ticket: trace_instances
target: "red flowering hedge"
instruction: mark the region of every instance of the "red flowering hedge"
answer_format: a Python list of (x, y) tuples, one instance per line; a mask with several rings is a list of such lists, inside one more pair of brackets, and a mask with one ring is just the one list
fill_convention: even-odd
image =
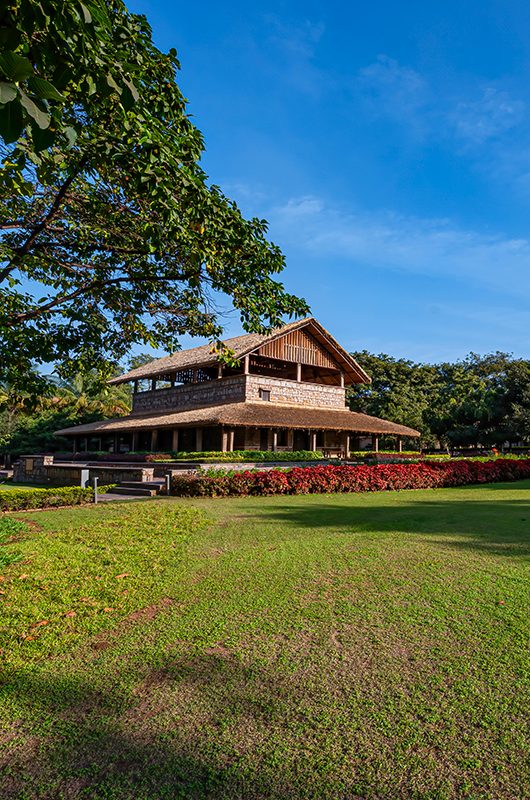
[(349, 466), (336, 465), (304, 467), (297, 467), (290, 470), (247, 471), (218, 475), (179, 476), (173, 478), (173, 493), (182, 496), (228, 496), (330, 493), (338, 493), (433, 488), (516, 480), (530, 478), (530, 460), (499, 459), (483, 462), (470, 460), (365, 466)]

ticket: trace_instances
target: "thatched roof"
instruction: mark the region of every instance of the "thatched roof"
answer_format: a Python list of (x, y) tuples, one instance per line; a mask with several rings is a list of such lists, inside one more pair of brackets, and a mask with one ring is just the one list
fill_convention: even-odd
[(235, 403), (196, 409), (188, 411), (141, 415), (137, 414), (126, 417), (100, 421), (56, 431), (57, 435), (78, 435), (129, 432), (168, 427), (172, 428), (196, 426), (263, 427), (347, 431), (354, 433), (381, 434), (390, 434), (414, 437), (419, 437), (421, 433), (408, 427), (374, 417), (344, 409), (328, 409), (260, 403)]
[[(251, 353), (264, 344), (271, 342), (295, 330), (306, 328), (320, 341), (322, 345), (331, 351), (344, 370), (347, 382), (357, 382), (370, 383), (370, 377), (347, 351), (342, 348), (325, 328), (315, 318), (310, 317), (292, 322), (268, 334), (251, 333), (227, 339), (223, 342), (233, 353), (238, 360)], [(110, 380), (109, 384), (117, 384), (129, 381), (165, 376), (178, 370), (211, 366), (218, 364), (218, 360), (211, 343), (180, 351), (171, 355), (157, 359)]]

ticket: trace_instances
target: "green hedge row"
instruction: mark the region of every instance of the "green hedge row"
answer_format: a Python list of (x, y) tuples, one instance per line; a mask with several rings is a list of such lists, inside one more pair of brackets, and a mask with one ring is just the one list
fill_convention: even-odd
[(172, 460), (177, 461), (191, 461), (234, 463), (255, 462), (298, 461), (309, 461), (320, 460), (324, 457), (321, 452), (313, 451), (295, 451), (279, 452), (267, 451), (238, 450), (229, 452), (215, 451), (191, 452), (173, 452), (169, 454), (149, 454), (146, 459), (148, 462)]
[[(22, 488), (14, 487), (0, 490), (0, 511), (14, 511), (30, 509), (51, 508), (66, 506), (87, 504), (94, 501), (94, 488), (69, 487), (49, 488)], [(105, 493), (113, 487), (107, 486), (98, 488), (98, 493)]]

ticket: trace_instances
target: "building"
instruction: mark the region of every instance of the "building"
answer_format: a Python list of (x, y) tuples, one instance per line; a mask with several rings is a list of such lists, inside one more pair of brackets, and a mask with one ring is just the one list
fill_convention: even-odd
[(131, 381), (133, 387), (133, 409), (129, 416), (86, 424), (58, 431), (58, 435), (72, 437), (74, 450), (86, 451), (103, 450), (125, 453), (131, 451), (203, 451), (270, 450), (276, 451), (321, 450), (325, 455), (346, 457), (369, 435), (373, 449), (378, 450), (379, 435), (395, 437), (396, 449), (401, 450), (403, 437), (419, 437), (419, 431), (387, 421), (351, 411), (346, 407), (346, 388), (354, 383), (370, 383), (370, 378), (361, 367), (313, 317), (290, 323), (268, 335), (248, 334), (229, 339), (225, 343), (234, 354), (237, 365), (229, 367), (220, 363), (210, 345), (195, 347), (151, 362), (110, 381), (112, 385)]

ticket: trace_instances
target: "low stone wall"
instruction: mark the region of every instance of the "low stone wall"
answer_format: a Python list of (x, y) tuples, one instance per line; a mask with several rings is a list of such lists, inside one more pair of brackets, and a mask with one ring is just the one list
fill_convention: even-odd
[(53, 487), (72, 486), (79, 486), (87, 481), (91, 484), (95, 476), (100, 486), (118, 483), (125, 481), (148, 481), (153, 479), (154, 473), (154, 466), (130, 466), (123, 464), (114, 466), (106, 464), (100, 466), (91, 464), (60, 462), (55, 463), (53, 455), (32, 455), (20, 457), (19, 461), (15, 463), (13, 478), (14, 482), (38, 485), (48, 485)]

